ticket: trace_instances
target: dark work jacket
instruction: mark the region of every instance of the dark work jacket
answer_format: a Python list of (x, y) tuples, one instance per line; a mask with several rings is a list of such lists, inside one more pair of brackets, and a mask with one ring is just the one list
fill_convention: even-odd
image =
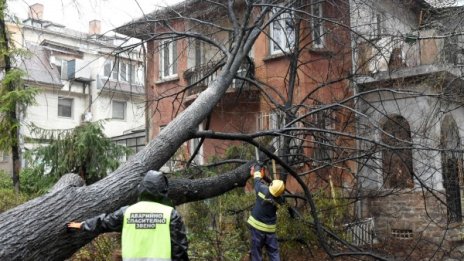
[[(256, 202), (252, 210), (251, 215), (257, 220), (266, 224), (271, 225), (275, 225), (277, 218), (276, 214), (277, 210), (277, 204), (281, 204), (285, 202), (282, 196), (277, 198), (271, 195), (269, 191), (269, 187), (261, 182), (261, 178), (254, 178), (254, 186), (256, 194)], [(264, 199), (260, 196), (260, 192), (263, 196), (264, 194)]]
[[(178, 261), (189, 260), (187, 253), (188, 245), (184, 225), (181, 217), (175, 209), (171, 212), (170, 223), (171, 253), (172, 259), (174, 261)], [(109, 214), (102, 214), (93, 218), (84, 221), (82, 228), (83, 230), (97, 233), (110, 232), (121, 232), (123, 226), (124, 214), (126, 210), (129, 206), (125, 206), (114, 212)], [(156, 244), (156, 239), (154, 239), (154, 244)]]

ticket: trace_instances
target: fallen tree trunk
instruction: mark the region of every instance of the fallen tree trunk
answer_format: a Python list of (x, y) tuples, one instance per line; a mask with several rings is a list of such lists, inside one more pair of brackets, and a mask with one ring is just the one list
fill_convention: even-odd
[[(0, 215), (0, 260), (62, 260), (69, 256), (96, 236), (88, 233), (66, 233), (65, 223), (74, 220), (82, 220), (102, 213), (111, 212), (122, 206), (134, 203), (136, 199), (136, 189), (142, 177), (147, 171), (160, 169), (185, 141), (189, 140), (193, 135), (197, 126), (212, 110), (232, 81), (233, 73), (225, 72), (222, 76), (217, 78), (185, 111), (178, 116), (153, 140), (141, 151), (110, 175), (90, 186), (80, 187), (70, 187), (55, 191), (21, 205)], [(172, 191), (169, 195), (176, 204), (203, 199), (219, 195), (237, 186), (244, 185), (248, 175), (247, 165), (225, 175), (205, 179), (172, 181)], [(233, 62), (231, 71), (236, 71), (240, 64), (240, 60)]]
[[(0, 215), (0, 260), (63, 260), (96, 236), (88, 233), (66, 233), (65, 223), (69, 221), (86, 219), (104, 212), (111, 212), (122, 206), (134, 203), (136, 199), (136, 188), (144, 174), (149, 170), (158, 170), (163, 166), (182, 144), (193, 137), (199, 124), (209, 115), (229, 87), (244, 58), (248, 53), (254, 41), (262, 30), (263, 21), (258, 20), (254, 29), (246, 31), (246, 37), (236, 37), (235, 49), (230, 54), (227, 48), (223, 48), (225, 61), (220, 74), (185, 110), (168, 124), (154, 140), (150, 141), (145, 148), (111, 174), (90, 186), (80, 187), (69, 187), (55, 191), (21, 205)], [(248, 176), (248, 165), (244, 165), (226, 174), (221, 174), (215, 177), (196, 180), (172, 180), (172, 189), (170, 196), (176, 204), (208, 198), (216, 196), (238, 186), (243, 186)], [(233, 1), (229, 1), (229, 8), (233, 7)], [(242, 42), (237, 42), (241, 39), (246, 39)], [(246, 30), (237, 30), (238, 33)]]
[[(103, 187), (102, 183), (83, 187), (68, 187), (47, 194), (0, 215), (1, 220), (0, 235), (0, 260), (62, 260), (70, 256), (77, 250), (92, 240), (97, 234), (84, 232), (76, 233), (66, 232), (65, 223), (72, 220), (82, 220), (106, 212), (111, 212), (122, 206), (136, 202), (136, 189), (138, 182), (118, 178), (118, 175), (110, 175), (104, 184), (109, 186)], [(193, 180), (185, 179), (169, 179), (170, 185), (169, 197), (177, 205), (184, 203), (213, 197), (240, 186), (244, 186), (249, 176), (249, 164), (245, 164), (230, 172), (207, 178)]]
[(50, 192), (55, 192), (62, 189), (69, 187), (81, 187), (85, 185), (85, 181), (79, 175), (72, 173), (67, 173), (62, 176), (49, 191)]

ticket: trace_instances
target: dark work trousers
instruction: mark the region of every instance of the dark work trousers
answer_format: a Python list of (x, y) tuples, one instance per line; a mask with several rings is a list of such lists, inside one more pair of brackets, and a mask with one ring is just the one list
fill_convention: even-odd
[(279, 251), (277, 237), (275, 233), (271, 233), (263, 232), (258, 230), (253, 227), (249, 226), (251, 234), (252, 245), (251, 246), (251, 261), (262, 261), (262, 249), (264, 245), (266, 248), (269, 259), (269, 261), (280, 261)]

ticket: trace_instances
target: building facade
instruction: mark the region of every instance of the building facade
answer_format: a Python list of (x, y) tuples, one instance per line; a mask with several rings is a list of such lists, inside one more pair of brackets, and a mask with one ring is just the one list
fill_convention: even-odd
[(10, 33), (16, 47), (24, 49), (28, 52), (27, 57), (21, 57), (17, 59), (16, 66), (24, 70), (26, 76), (24, 77), (25, 87), (38, 87), (40, 91), (36, 98), (36, 103), (28, 108), (20, 117), (21, 125), (21, 146), (23, 151), (32, 148), (37, 144), (28, 141), (40, 138), (33, 132), (35, 128), (50, 130), (71, 129), (85, 122), (102, 121), (105, 135), (110, 138), (145, 129), (145, 105), (144, 72), (140, 50), (134, 50), (129, 52), (123, 51), (122, 39), (115, 36), (102, 35), (100, 31), (100, 21), (94, 20), (89, 22), (89, 32), (85, 33), (72, 30), (53, 22), (44, 20), (42, 16), (44, 8), (43, 4), (33, 4), (29, 13), (29, 17), (20, 24), (10, 24)]
[(382, 239), (407, 240), (401, 242), (417, 244), (428, 242), (428, 251), (435, 251), (443, 245), (456, 246), (462, 239), (462, 204), (463, 200), (462, 143), (464, 112), (461, 105), (462, 71), (461, 60), (463, 47), (459, 36), (449, 36), (461, 29), (454, 21), (459, 8), (435, 8), (424, 1), (359, 1), (353, 0), (351, 8), (353, 12), (351, 23), (356, 35), (352, 38), (354, 59), (355, 83), (362, 99), (357, 108), (365, 117), (360, 118), (357, 129), (358, 135), (368, 138), (369, 142), (359, 142), (360, 151), (372, 151), (370, 155), (364, 155), (365, 163), (358, 171), (359, 188), (363, 199), (359, 209), (362, 216), (375, 218), (377, 235)]
[[(452, 29), (460, 28), (449, 14), (458, 15), (460, 10), (449, 13), (453, 8), (435, 8), (425, 1), (376, 1), (347, 1), (305, 1), (304, 12), (283, 11), (276, 5), (269, 15), (276, 14), (276, 19), (260, 34), (226, 94), (207, 120), (199, 128), (217, 132), (246, 133), (275, 130), (301, 116), (306, 120), (292, 126), (312, 128), (313, 133), (299, 136), (303, 143), (292, 141), (288, 144), (299, 145), (303, 150), (291, 152), (302, 155), (304, 165), (289, 160), (298, 171), (309, 173), (304, 179), (312, 190), (334, 183), (344, 189), (355, 191), (358, 200), (355, 208), (356, 218), (374, 220), (375, 226), (369, 233), (381, 240), (442, 241), (453, 244), (461, 240), (462, 206), (462, 152), (461, 143), (463, 112), (460, 104), (462, 56), (461, 38)], [(213, 11), (201, 1), (187, 1), (168, 9), (149, 14), (154, 21), (173, 21), (170, 27), (161, 25), (128, 26), (132, 31), (120, 29), (125, 34), (147, 40), (147, 70), (148, 94), (154, 102), (151, 106), (150, 138), (154, 138), (161, 129), (194, 100), (197, 94), (205, 89), (217, 74), (221, 58), (219, 49), (194, 37), (195, 33), (211, 36), (225, 47), (234, 36), (228, 29), (231, 25), (224, 13)], [(198, 153), (196, 160), (200, 165), (208, 162), (213, 155), (220, 155), (235, 142), (207, 140), (196, 150), (199, 140), (191, 140), (180, 154), (185, 162), (194, 153)], [(271, 138), (270, 147), (284, 150), (281, 138)], [(295, 51), (298, 50), (298, 70), (291, 71)], [(346, 136), (355, 135), (357, 140), (337, 137), (336, 132), (344, 132)], [(179, 32), (189, 32), (191, 37), (176, 37)], [(199, 18), (206, 22), (200, 26), (194, 22)], [(207, 25), (214, 22), (217, 26), (214, 31)], [(288, 179), (289, 188), (294, 185), (294, 179)], [(294, 13), (312, 14), (305, 18)], [(286, 6), (287, 10), (294, 10), (299, 8)], [(169, 20), (173, 14), (179, 19)], [(351, 156), (357, 160), (347, 160)]]
[[(330, 176), (331, 171), (328, 166), (338, 157), (346, 156), (344, 152), (334, 151), (330, 143), (342, 142), (347, 146), (354, 146), (354, 142), (342, 141), (329, 134), (340, 129), (352, 131), (351, 115), (339, 107), (328, 111), (324, 106), (342, 101), (351, 95), (348, 77), (351, 71), (351, 49), (348, 29), (350, 20), (347, 1), (307, 1), (297, 6), (286, 6), (286, 1), (280, 1), (268, 15), (277, 17), (258, 37), (223, 98), (216, 106), (206, 121), (198, 126), (199, 130), (229, 133), (250, 133), (276, 130), (302, 115), (303, 117), (290, 126), (319, 129), (318, 134), (303, 133), (289, 141), (283, 137), (271, 139), (265, 142), (280, 155), (286, 155), (285, 150), (291, 150), (291, 154), (300, 155), (285, 158), (295, 168), (319, 173), (306, 175), (307, 184), (318, 186), (310, 181), (317, 179), (317, 175)], [(147, 40), (147, 91), (151, 101), (150, 138), (156, 137), (160, 130), (193, 101), (199, 93), (205, 90), (221, 71), (221, 49), (197, 36), (178, 38), (172, 30), (208, 36), (222, 47), (228, 49), (233, 41), (232, 24), (224, 10), (206, 5), (204, 1), (186, 1), (172, 7), (176, 12), (168, 8), (147, 15), (155, 21), (173, 21), (169, 27), (155, 24), (149, 25), (138, 22), (119, 29), (121, 33)], [(224, 154), (236, 141), (205, 139), (199, 149), (200, 140), (192, 139), (178, 154), (178, 163), (187, 161), (194, 153), (196, 165), (209, 163), (215, 156)], [(340, 173), (333, 175), (336, 184), (349, 183), (351, 179)], [(188, 16), (214, 23), (217, 27), (182, 18)], [(236, 7), (237, 15), (244, 12), (245, 2), (239, 0)], [(355, 166), (349, 162), (340, 160), (341, 169), (349, 170)], [(295, 186), (295, 180), (288, 178), (289, 187)], [(168, 19), (177, 12), (179, 19)], [(284, 174), (278, 167), (276, 175)]]

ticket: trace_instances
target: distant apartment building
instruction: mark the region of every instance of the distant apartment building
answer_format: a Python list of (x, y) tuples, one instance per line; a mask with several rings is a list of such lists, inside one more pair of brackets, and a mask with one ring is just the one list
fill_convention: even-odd
[[(89, 21), (89, 31), (84, 33), (69, 29), (57, 23), (43, 19), (44, 6), (40, 4), (35, 4), (30, 7), (29, 17), (20, 24), (9, 23), (12, 38), (16, 47), (26, 49), (29, 54), (25, 57), (18, 58), (15, 65), (25, 71), (24, 83), (26, 87), (39, 87), (40, 91), (36, 98), (36, 104), (28, 107), (24, 114), (20, 115), (21, 125), (21, 147), (23, 151), (35, 147), (33, 140), (38, 137), (31, 131), (33, 126), (44, 129), (71, 129), (85, 122), (103, 121), (104, 132), (107, 137), (118, 137), (118, 143), (131, 146), (132, 138), (126, 139), (124, 135), (137, 136), (139, 146), (145, 145), (145, 105), (144, 72), (141, 53), (136, 50), (122, 52), (121, 37), (101, 35), (99, 20)], [(8, 166), (9, 157), (7, 152), (3, 152), (2, 165)]]

